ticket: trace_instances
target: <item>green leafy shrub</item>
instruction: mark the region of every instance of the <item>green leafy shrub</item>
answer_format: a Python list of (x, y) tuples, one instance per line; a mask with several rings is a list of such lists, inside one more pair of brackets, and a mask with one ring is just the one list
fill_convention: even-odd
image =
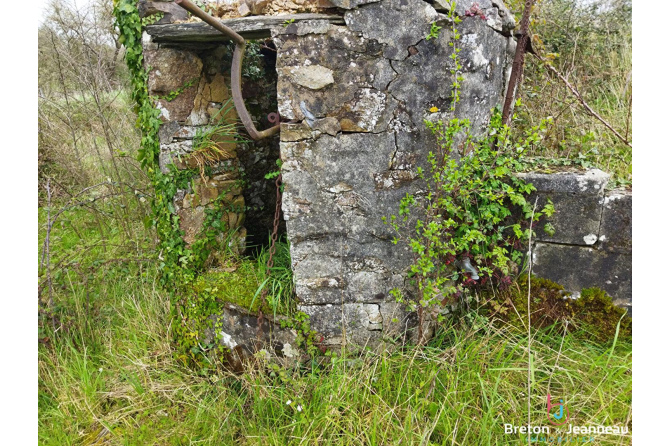
[[(398, 215), (384, 220), (392, 225), (398, 234), (393, 243), (406, 242), (417, 258), (410, 268), (409, 276), (418, 290), (418, 301), (423, 307), (437, 303), (454, 303), (467, 287), (486, 284), (507, 285), (512, 282), (511, 276), (523, 260), (522, 248), (531, 233), (527, 227), (531, 216), (537, 222), (543, 215), (550, 216), (553, 212), (551, 201), (542, 209), (536, 210), (526, 198), (535, 188), (514, 175), (523, 168), (519, 158), (528, 148), (540, 142), (545, 123), (535, 128), (520, 141), (513, 141), (509, 136), (509, 127), (503, 126), (500, 111), (495, 109), (486, 133), (480, 138), (472, 135), (469, 120), (453, 119), (448, 122), (425, 122), (438, 139), (438, 151), (428, 154), (429, 172), (418, 169), (418, 177), (426, 182), (422, 195), (407, 194), (401, 201)], [(478, 271), (480, 280), (471, 272), (464, 272), (463, 267), (466, 257)], [(391, 292), (397, 298), (402, 298), (401, 290)], [(413, 224), (414, 231), (408, 231)]]

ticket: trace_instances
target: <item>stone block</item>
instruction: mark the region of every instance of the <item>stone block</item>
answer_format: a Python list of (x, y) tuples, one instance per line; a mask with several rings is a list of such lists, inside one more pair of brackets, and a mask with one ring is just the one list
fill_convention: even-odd
[[(185, 121), (193, 108), (196, 95), (196, 89), (194, 85), (184, 88), (187, 83), (200, 76), (203, 65), (202, 61), (194, 52), (180, 49), (161, 47), (155, 50), (145, 52), (145, 65), (149, 71), (148, 76), (148, 84), (149, 94), (161, 98), (156, 101), (156, 106), (161, 112), (160, 117), (164, 122), (175, 121)], [(172, 93), (183, 89), (181, 93), (170, 100), (164, 98)]]
[(632, 253), (632, 192), (627, 190), (606, 191), (603, 201), (602, 217), (599, 235), (599, 249), (613, 252), (628, 253)]
[(226, 303), (219, 314), (210, 317), (213, 327), (205, 332), (204, 344), (211, 344), (217, 342), (233, 351), (239, 352), (241, 357), (237, 359), (245, 359), (262, 349), (276, 356), (297, 359), (300, 354), (296, 342), (296, 334), (295, 330), (281, 327), (280, 321), (286, 318), (280, 317), (270, 319), (264, 318), (259, 322), (258, 315), (249, 313), (244, 309), (232, 304)]
[(161, 125), (159, 129), (159, 139), (161, 144), (168, 144), (172, 143), (174, 138), (176, 134), (181, 128), (181, 127), (177, 121), (170, 121)]
[(201, 78), (192, 100), (192, 105), (190, 113), (185, 121), (188, 126), (205, 126), (209, 124), (233, 123), (237, 121), (237, 114), (235, 108), (231, 105), (222, 110), (222, 104), (228, 101), (230, 97), (230, 93), (223, 74), (217, 72), (210, 82), (205, 76)]
[(296, 84), (312, 90), (318, 90), (334, 83), (333, 71), (320, 65), (310, 65), (306, 66), (297, 66), (285, 67), (281, 69), (280, 75), (288, 77)]
[(282, 142), (293, 142), (307, 139), (311, 138), (312, 132), (311, 128), (304, 122), (296, 124), (288, 123), (281, 123), (280, 138)]
[[(461, 17), (469, 17), (465, 14), (470, 10), (470, 14), (474, 14), (477, 9), (483, 13), (487, 25), (496, 30), (502, 32), (508, 32), (515, 28), (516, 24), (514, 17), (505, 5), (501, 0), (481, 0), (477, 3), (470, 0), (455, 0), (455, 13)], [(451, 8), (451, 0), (432, 0), (435, 10), (443, 12), (448, 12)], [(475, 15), (471, 18), (477, 20), (481, 20), (481, 16)], [(479, 8), (474, 8), (476, 4)]]
[(329, 2), (336, 7), (346, 9), (353, 9), (366, 4), (375, 3), (382, 0), (329, 0)]
[(611, 295), (616, 305), (630, 307), (632, 303), (632, 270), (631, 253), (622, 253), (608, 252), (588, 247), (562, 245), (547, 243), (536, 243), (533, 252), (533, 273), (539, 276), (557, 282), (572, 292), (579, 292), (582, 288), (599, 287)]
[(331, 117), (321, 119), (317, 120), (314, 124), (314, 130), (323, 133), (327, 134), (331, 136), (336, 136), (342, 129), (340, 123), (337, 118)]
[(341, 302), (346, 297), (349, 302), (349, 296), (345, 294), (344, 290), (346, 283), (342, 278), (335, 276), (325, 276), (321, 277), (309, 277), (298, 279), (295, 281), (297, 299), (303, 304), (308, 304), (317, 305)]
[(259, 15), (264, 14), (270, 0), (245, 0), (249, 7), (253, 15)]
[[(379, 44), (365, 40), (345, 27), (331, 26), (327, 33), (304, 36), (290, 35), (275, 39), (281, 55), (277, 62), (277, 70), (280, 75), (277, 82), (278, 109), (282, 118), (301, 120), (305, 118), (299, 104), (304, 103), (307, 110), (316, 118), (332, 117), (338, 120), (343, 131), (384, 131), (392, 117), (396, 102), (384, 93), (374, 88), (373, 84), (385, 88), (386, 84), (375, 80), (376, 76), (385, 79), (392, 79), (393, 73), (387, 61), (381, 65), (387, 69), (378, 72), (377, 67), (380, 60), (377, 55)], [(327, 52), (321, 49), (328, 48)]]
[(380, 126), (385, 127), (387, 126), (395, 105), (395, 101), (383, 92), (370, 88), (361, 88), (356, 92), (352, 101), (343, 105), (335, 114), (338, 119), (342, 131), (349, 132), (374, 132), (380, 130)]
[(303, 36), (311, 34), (326, 34), (330, 30), (331, 22), (327, 20), (303, 20), (292, 23), (287, 26), (277, 27), (273, 28), (272, 33), (273, 37), (286, 36)]
[(417, 174), (413, 171), (405, 170), (391, 170), (389, 171), (375, 174), (374, 178), (375, 180), (375, 186), (377, 190), (388, 189), (395, 189), (413, 181), (417, 178)]
[(316, 0), (316, 7), (318, 8), (329, 9), (334, 8), (337, 6), (330, 0)]
[(556, 232), (552, 235), (547, 234), (541, 227), (537, 228), (537, 240), (558, 243), (587, 246), (595, 245), (599, 237), (604, 189), (609, 179), (609, 175), (597, 169), (593, 169), (583, 172), (567, 172), (547, 174), (534, 172), (519, 174), (518, 177), (534, 185), (537, 191), (528, 198), (530, 203), (534, 203), (536, 195), (538, 198), (538, 209), (542, 209), (549, 199), (553, 202), (556, 214), (541, 221), (553, 224)]
[(188, 19), (188, 12), (171, 1), (161, 0), (154, 1), (140, 0), (138, 4), (138, 11), (141, 18), (143, 18), (157, 14), (162, 13), (163, 17), (154, 24), (159, 25), (173, 23), (177, 21), (183, 21)]
[(226, 194), (226, 198), (223, 199), (232, 204), (236, 196), (239, 196), (242, 192), (240, 182), (236, 180), (229, 180), (219, 181), (206, 177), (206, 181), (199, 177), (198, 177), (193, 180), (193, 184), (194, 194), (199, 205), (206, 206), (218, 198), (222, 194)]
[(324, 345), (330, 345), (352, 344), (362, 347), (376, 347), (382, 339), (382, 326), (383, 318), (378, 304), (350, 303), (346, 304), (306, 305), (299, 306), (298, 310), (306, 313), (310, 318), (310, 328), (324, 336)]
[[(176, 212), (179, 217), (179, 223), (180, 229), (184, 234), (183, 238), (187, 245), (191, 245), (196, 239), (198, 234), (201, 232), (205, 217), (205, 207), (201, 206), (194, 206), (186, 205), (188, 206), (183, 206)], [(184, 201), (188, 201), (185, 197)]]
[(251, 10), (249, 6), (248, 6), (246, 2), (241, 2), (241, 3), (238, 8), (238, 13), (241, 17), (245, 17), (251, 14)]
[[(429, 33), (432, 24), (442, 17), (424, 0), (383, 0), (368, 6), (345, 12), (345, 21), (351, 30), (362, 33), (365, 38), (372, 39), (384, 44), (383, 54), (387, 59), (402, 60), (406, 58), (409, 47), (424, 39)], [(344, 0), (340, 3), (351, 3), (351, 1)]]
[(148, 77), (148, 86), (150, 94), (155, 95), (165, 95), (177, 90), (192, 79), (200, 76), (203, 65), (202, 60), (193, 52), (185, 50), (170, 48), (160, 48), (154, 52), (148, 52), (145, 56), (145, 64), (150, 69)]

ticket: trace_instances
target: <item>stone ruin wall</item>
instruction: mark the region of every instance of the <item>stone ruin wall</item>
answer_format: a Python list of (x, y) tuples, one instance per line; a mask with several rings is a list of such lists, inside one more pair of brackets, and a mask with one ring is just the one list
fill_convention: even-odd
[[(395, 234), (381, 219), (397, 213), (401, 198), (422, 188), (415, 174), (419, 165), (425, 169), (428, 152), (436, 148), (436, 139), (423, 120), (449, 119), (453, 77), (449, 72), (452, 37), (447, 17), (423, 0), (384, 0), (377, 2), (333, 1), (346, 8), (343, 27), (315, 20), (275, 29), (274, 37), (278, 50), (278, 100), (281, 117), (301, 122), (282, 125), (280, 144), (285, 188), (283, 206), (289, 236), (299, 309), (310, 316), (311, 326), (325, 336), (325, 344), (377, 345), (383, 338), (396, 338), (417, 325), (417, 318), (388, 294), (393, 287), (405, 288), (406, 272), (413, 259), (409, 249), (392, 243)], [(468, 16), (457, 26), (462, 36), (457, 43), (464, 76), (456, 116), (471, 119), (475, 130), (485, 127), (492, 108), (502, 103), (503, 93), (515, 46), (513, 39), (506, 36), (514, 22), (507, 11), (482, 1), (488, 20)], [(434, 21), (444, 27), (436, 39), (425, 39)], [(432, 106), (440, 111), (431, 114)]]
[[(156, 107), (161, 111), (160, 119), (164, 122), (159, 131), (160, 145), (159, 166), (164, 173), (169, 173), (169, 164), (173, 164), (179, 169), (199, 169), (198, 159), (193, 156), (194, 140), (197, 132), (206, 130), (217, 124), (228, 124), (238, 119), (231, 99), (230, 74), (233, 46), (225, 43), (174, 44), (153, 42), (149, 35), (145, 34), (143, 42), (145, 65), (149, 72), (148, 87), (150, 95), (158, 98)], [(227, 152), (209, 165), (212, 175), (194, 176), (191, 187), (178, 190), (174, 203), (185, 241), (189, 244), (194, 242), (205, 218), (205, 212), (222, 193), (226, 194), (223, 205), (230, 209), (224, 218), (230, 229), (238, 228), (240, 249), (246, 244), (260, 245), (267, 242), (268, 230), (271, 226), (276, 200), (274, 184), (263, 177), (266, 173), (276, 169), (275, 160), (279, 158), (278, 136), (258, 141), (249, 141), (241, 143), (221, 142), (218, 146)], [(241, 89), (251, 116), (262, 125), (267, 126), (267, 110), (276, 110), (276, 71), (275, 66), (264, 61), (257, 79), (245, 79)], [(181, 91), (175, 98), (166, 97), (172, 92)]]
[(624, 189), (606, 190), (609, 175), (596, 169), (583, 172), (569, 172), (549, 174), (529, 173), (520, 176), (537, 187), (538, 206), (543, 206), (549, 198), (554, 204), (556, 212), (549, 220), (557, 230), (552, 237), (538, 229), (533, 249), (533, 273), (561, 284), (577, 298), (582, 288), (599, 287), (612, 296), (614, 304), (628, 309), (628, 315), (632, 316), (632, 191)]
[[(436, 148), (435, 138), (425, 126), (424, 120), (451, 119), (451, 33), (441, 0), (431, 3), (421, 0), (331, 0), (344, 20), (310, 18), (272, 27), (272, 37), (276, 47), (276, 105), (266, 101), (253, 105), (254, 98), (274, 97), (274, 82), (245, 83), (245, 100), (260, 129), (269, 127), (264, 114), (278, 110), (283, 121), (279, 138), (234, 147), (236, 157), (218, 163), (211, 178), (193, 180), (194, 188), (180, 191), (174, 204), (187, 242), (192, 241), (191, 228), (200, 228), (205, 209), (224, 188), (230, 188), (230, 202), (254, 205), (247, 213), (230, 213), (229, 226), (235, 227), (257, 223), (259, 234), (268, 229), (271, 214), (259, 209), (274, 209), (274, 185), (261, 177), (274, 168), (274, 160), (281, 155), (284, 192), (282, 209), (289, 240), (299, 309), (310, 316), (311, 327), (324, 335), (326, 345), (352, 344), (374, 346), (385, 340), (416, 335), (417, 317), (388, 296), (392, 287), (404, 288), (407, 269), (413, 259), (410, 250), (393, 244), (394, 232), (382, 222), (382, 217), (397, 214), (401, 197), (422, 190), (415, 170), (426, 165), (427, 152)], [(527, 174), (527, 179), (536, 185), (541, 201), (551, 197), (557, 210), (552, 222), (557, 230), (553, 238), (539, 234), (533, 248), (535, 272), (577, 291), (586, 286), (600, 286), (614, 296), (619, 305), (630, 306), (630, 213), (632, 194), (624, 191), (604, 192), (607, 176), (600, 171), (557, 175)], [(217, 32), (206, 31), (210, 37), (160, 44), (153, 36), (145, 35), (144, 45), (146, 64), (150, 68), (149, 93), (160, 97), (198, 76), (199, 81), (172, 101), (158, 101), (164, 123), (161, 129), (161, 169), (171, 162), (187, 168), (196, 127), (209, 125), (212, 117), (229, 97), (231, 45), (206, 41)], [(476, 132), (486, 126), (491, 108), (501, 104), (516, 44), (510, 33), (515, 21), (502, 4), (487, 0), (479, 2), (488, 20), (464, 15), (467, 2), (458, 2), (457, 11), (464, 20), (459, 25), (463, 82), (455, 116), (470, 119)], [(222, 315), (239, 345), (246, 341), (242, 320), (254, 321), (227, 308)], [(250, 188), (236, 188), (240, 168), (251, 175)], [(433, 22), (443, 27), (436, 39), (425, 39)], [(169, 28), (174, 39), (179, 41), (182, 28)], [(292, 338), (276, 331), (284, 344)], [(270, 334), (273, 328), (263, 326), (263, 331)]]

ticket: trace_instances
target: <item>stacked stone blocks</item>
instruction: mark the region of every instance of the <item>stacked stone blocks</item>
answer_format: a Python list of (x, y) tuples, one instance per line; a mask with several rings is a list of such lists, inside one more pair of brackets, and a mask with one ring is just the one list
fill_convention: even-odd
[(549, 173), (527, 173), (519, 176), (536, 186), (537, 191), (530, 199), (532, 203), (538, 196), (538, 207), (542, 207), (550, 199), (554, 204), (556, 212), (547, 222), (552, 224), (555, 230), (554, 235), (548, 235), (539, 227), (533, 249), (533, 272), (539, 276), (550, 279), (562, 285), (577, 297), (581, 288), (600, 287), (612, 296), (614, 304), (627, 308), (632, 315), (632, 191), (624, 189), (606, 190), (610, 175), (596, 169), (584, 171)]
[[(312, 327), (324, 335), (326, 345), (352, 344), (371, 347), (416, 336), (418, 317), (389, 296), (392, 288), (409, 289), (406, 279), (413, 255), (408, 248), (392, 243), (396, 235), (381, 219), (398, 213), (399, 200), (408, 193), (420, 193), (422, 185), (416, 174), (418, 166), (426, 169), (428, 151), (436, 149), (436, 141), (423, 120), (451, 119), (452, 83), (450, 69), (453, 39), (449, 30), (449, 18), (435, 9), (441, 7), (421, 0), (336, 1), (332, 3), (344, 9), (345, 27), (318, 20), (296, 23), (272, 31), (278, 51), (278, 101), (280, 114), (288, 123), (282, 124), (280, 144), (284, 185), (283, 213), (287, 223), (299, 309), (309, 315)], [(459, 27), (462, 38), (455, 43), (461, 50), (462, 76), (461, 100), (456, 106), (456, 116), (470, 118), (476, 135), (486, 126), (492, 108), (500, 104), (515, 45), (508, 32), (513, 20), (506, 9), (485, 1), (488, 19), (464, 17)], [(444, 28), (436, 39), (426, 39), (434, 22)]]
[(218, 126), (229, 126), (237, 122), (237, 115), (230, 99), (229, 78), (225, 63), (231, 58), (226, 46), (219, 46), (210, 51), (204, 53), (182, 48), (155, 44), (145, 33), (144, 44), (145, 64), (149, 74), (148, 93), (154, 97), (163, 123), (159, 132), (160, 144), (159, 165), (163, 173), (170, 174), (171, 164), (178, 170), (188, 169), (194, 171), (187, 188), (178, 190), (174, 199), (174, 206), (186, 244), (191, 245), (202, 231), (206, 216), (206, 210), (218, 206), (225, 210), (222, 215), (223, 229), (236, 231), (236, 239), (233, 243), (234, 249), (243, 249), (245, 242), (244, 214), (245, 202), (243, 195), (240, 164), (237, 154), (238, 147), (233, 135), (222, 134), (215, 130)]

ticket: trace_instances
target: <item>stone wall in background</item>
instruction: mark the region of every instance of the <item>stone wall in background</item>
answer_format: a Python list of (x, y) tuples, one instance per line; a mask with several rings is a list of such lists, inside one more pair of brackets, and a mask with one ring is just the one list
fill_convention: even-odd
[[(278, 104), (281, 117), (295, 122), (282, 124), (280, 145), (284, 186), (283, 210), (289, 239), (299, 308), (310, 316), (311, 327), (325, 335), (325, 344), (336, 345), (346, 343), (373, 346), (384, 340), (404, 335), (417, 324), (417, 319), (389, 296), (390, 289), (404, 286), (407, 270), (413, 259), (410, 250), (393, 244), (393, 229), (383, 224), (382, 217), (397, 214), (400, 201), (406, 193), (419, 191), (422, 186), (416, 175), (417, 167), (426, 165), (428, 152), (436, 148), (436, 139), (427, 128), (423, 120), (451, 119), (452, 77), (449, 71), (453, 46), (447, 17), (423, 0), (392, 0), (370, 1), (331, 0), (344, 10), (345, 27), (318, 20), (298, 23), (275, 29), (273, 35), (278, 51)], [(472, 120), (476, 133), (486, 125), (491, 109), (502, 102), (502, 97), (515, 46), (512, 38), (506, 36), (513, 21), (507, 10), (482, 1), (487, 19), (464, 16), (459, 28), (462, 37), (457, 43), (464, 79), (455, 115)], [(444, 28), (435, 39), (426, 40), (433, 22)]]
[(570, 172), (546, 174), (532, 173), (519, 175), (537, 187), (538, 207), (542, 207), (548, 198), (553, 202), (556, 210), (555, 214), (548, 220), (556, 230), (551, 237), (538, 228), (533, 250), (533, 271), (536, 275), (550, 279), (562, 285), (576, 297), (581, 289), (591, 287), (600, 287), (612, 296), (615, 304), (628, 309), (628, 314), (632, 316), (632, 192), (628, 190), (605, 190), (609, 176), (600, 170), (595, 169), (584, 172)]
[[(158, 98), (157, 105), (164, 123), (159, 131), (160, 147), (159, 165), (162, 171), (167, 174), (171, 163), (179, 169), (200, 169), (205, 161), (211, 170), (208, 175), (195, 175), (188, 187), (177, 192), (174, 203), (185, 241), (190, 244), (194, 241), (202, 227), (206, 211), (221, 194), (226, 194), (223, 205), (230, 208), (224, 219), (230, 229), (239, 228), (239, 245), (259, 245), (268, 241), (268, 229), (272, 226), (276, 196), (274, 182), (265, 179), (265, 174), (277, 168), (275, 162), (279, 157), (279, 135), (260, 141), (239, 142), (227, 137), (215, 137), (220, 152), (212, 161), (211, 154), (199, 156), (193, 145), (198, 133), (202, 133), (218, 124), (229, 124), (237, 122), (237, 115), (232, 102), (230, 88), (230, 70), (233, 46), (226, 44), (182, 44), (156, 43), (145, 33), (143, 41), (145, 64), (149, 70), (149, 94)], [(247, 57), (247, 62), (256, 64), (257, 69), (244, 79), (243, 92), (250, 114), (263, 127), (268, 127), (267, 113), (276, 109), (276, 71), (273, 62), (275, 55), (268, 49), (270, 56), (266, 58), (264, 54)]]

